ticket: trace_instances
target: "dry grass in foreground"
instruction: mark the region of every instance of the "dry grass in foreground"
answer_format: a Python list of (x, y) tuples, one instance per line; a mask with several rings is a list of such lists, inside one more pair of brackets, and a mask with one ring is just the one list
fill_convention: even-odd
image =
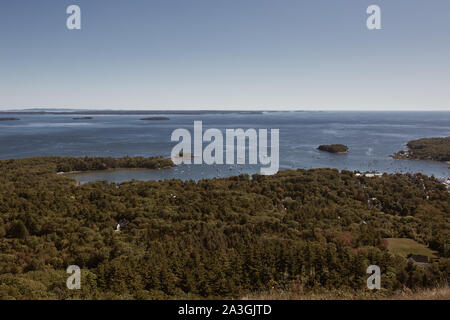
[(408, 289), (403, 291), (390, 294), (382, 290), (378, 291), (364, 291), (355, 293), (338, 291), (334, 292), (305, 292), (302, 290), (274, 291), (266, 293), (244, 296), (242, 300), (450, 300), (450, 286), (445, 286), (445, 287), (412, 291)]

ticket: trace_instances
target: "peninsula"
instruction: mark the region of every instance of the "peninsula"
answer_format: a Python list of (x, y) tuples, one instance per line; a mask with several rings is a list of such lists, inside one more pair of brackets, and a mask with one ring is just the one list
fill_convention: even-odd
[(415, 140), (409, 141), (406, 145), (408, 150), (402, 150), (394, 154), (392, 157), (396, 159), (408, 159), (421, 160), (446, 161), (450, 161), (450, 137), (444, 137), (442, 138), (426, 138)]
[(38, 161), (46, 161), (54, 165), (58, 173), (64, 173), (84, 171), (90, 171), (114, 169), (135, 169), (139, 168), (146, 169), (163, 169), (170, 168), (175, 166), (171, 159), (159, 157), (126, 157), (122, 158), (100, 157), (91, 158), (91, 157), (76, 158), (72, 157), (45, 157), (43, 158), (34, 158)]

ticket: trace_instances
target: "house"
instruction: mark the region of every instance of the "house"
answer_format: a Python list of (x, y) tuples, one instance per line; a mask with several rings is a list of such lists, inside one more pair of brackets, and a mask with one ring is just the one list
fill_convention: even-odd
[(426, 256), (421, 255), (409, 254), (407, 257), (407, 261), (411, 262), (415, 265), (421, 266), (423, 267), (427, 267), (430, 265), (429, 260), (430, 259)]
[(127, 219), (123, 219), (119, 221), (116, 226), (115, 231), (118, 232), (124, 227), (129, 224), (129, 221), (125, 220)]

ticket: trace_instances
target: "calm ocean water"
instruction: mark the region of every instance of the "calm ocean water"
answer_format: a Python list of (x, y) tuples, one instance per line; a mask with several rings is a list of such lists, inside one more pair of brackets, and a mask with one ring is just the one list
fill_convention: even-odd
[[(194, 120), (202, 120), (204, 131), (208, 128), (218, 128), (225, 132), (225, 128), (278, 128), (280, 132), (280, 169), (311, 168), (320, 168), (325, 167), (351, 170), (389, 172), (419, 172), (440, 177), (449, 177), (448, 164), (428, 161), (395, 160), (388, 156), (403, 148), (408, 140), (426, 137), (437, 137), (450, 136), (450, 112), (257, 112), (253, 113), (231, 112), (224, 113), (194, 112), (196, 113), (157, 114), (169, 117), (170, 121), (143, 121), (139, 119), (147, 115), (131, 114), (109, 115), (94, 114), (91, 120), (72, 120), (84, 114), (16, 114), (0, 115), (2, 117), (18, 117), (21, 121), (0, 121), (0, 158), (4, 159), (50, 155), (65, 156), (109, 156), (113, 157), (134, 156), (160, 156), (169, 157), (174, 144), (170, 140), (171, 132), (177, 128), (186, 128), (192, 132)], [(230, 176), (242, 173), (259, 173), (259, 166), (241, 165), (229, 166), (183, 165), (169, 170), (123, 170), (103, 172), (90, 172), (77, 175), (78, 181), (107, 180), (117, 182), (133, 179), (145, 180), (175, 178), (184, 179), (195, 179)], [(350, 154), (336, 155), (320, 152), (315, 149), (319, 144), (341, 143), (350, 147)]]

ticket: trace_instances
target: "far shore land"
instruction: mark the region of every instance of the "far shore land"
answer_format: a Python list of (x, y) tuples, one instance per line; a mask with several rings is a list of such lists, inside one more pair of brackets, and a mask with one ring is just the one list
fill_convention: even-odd
[(167, 170), (173, 168), (172, 166), (165, 166), (167, 167), (155, 168), (150, 168), (130, 167), (123, 167), (109, 168), (97, 170), (94, 169), (90, 170), (83, 170), (64, 172), (57, 172), (57, 175), (63, 175), (61, 176), (67, 175), (71, 175), (75, 174), (86, 173), (103, 171), (105, 172), (110, 171), (114, 171), (133, 170)]
[[(57, 175), (65, 176), (69, 177), (73, 175), (94, 172), (104, 171), (105, 172), (110, 171), (137, 170), (166, 170), (176, 167), (176, 166), (171, 159), (160, 157), (153, 157), (149, 158), (139, 157), (111, 158), (92, 158), (86, 157), (82, 158), (62, 157), (47, 157), (57, 164)], [(382, 177), (384, 173), (369, 171), (362, 172), (358, 170), (354, 170), (355, 177), (367, 177), (369, 178)], [(445, 185), (450, 192), (450, 178), (438, 178), (437, 180), (444, 185)], [(193, 154), (180, 154), (179, 157), (186, 160), (194, 158)], [(348, 152), (330, 152), (336, 154)], [(279, 172), (290, 171), (288, 170), (282, 170)], [(68, 166), (63, 163), (68, 162)], [(342, 148), (340, 144), (339, 146), (340, 150)], [(75, 168), (77, 170), (70, 170)]]
[(443, 162), (450, 164), (450, 137), (445, 137), (443, 138), (426, 138), (415, 140), (410, 141), (406, 144), (407, 150), (401, 150), (393, 155), (391, 156), (395, 159), (422, 160), (429, 160)]

